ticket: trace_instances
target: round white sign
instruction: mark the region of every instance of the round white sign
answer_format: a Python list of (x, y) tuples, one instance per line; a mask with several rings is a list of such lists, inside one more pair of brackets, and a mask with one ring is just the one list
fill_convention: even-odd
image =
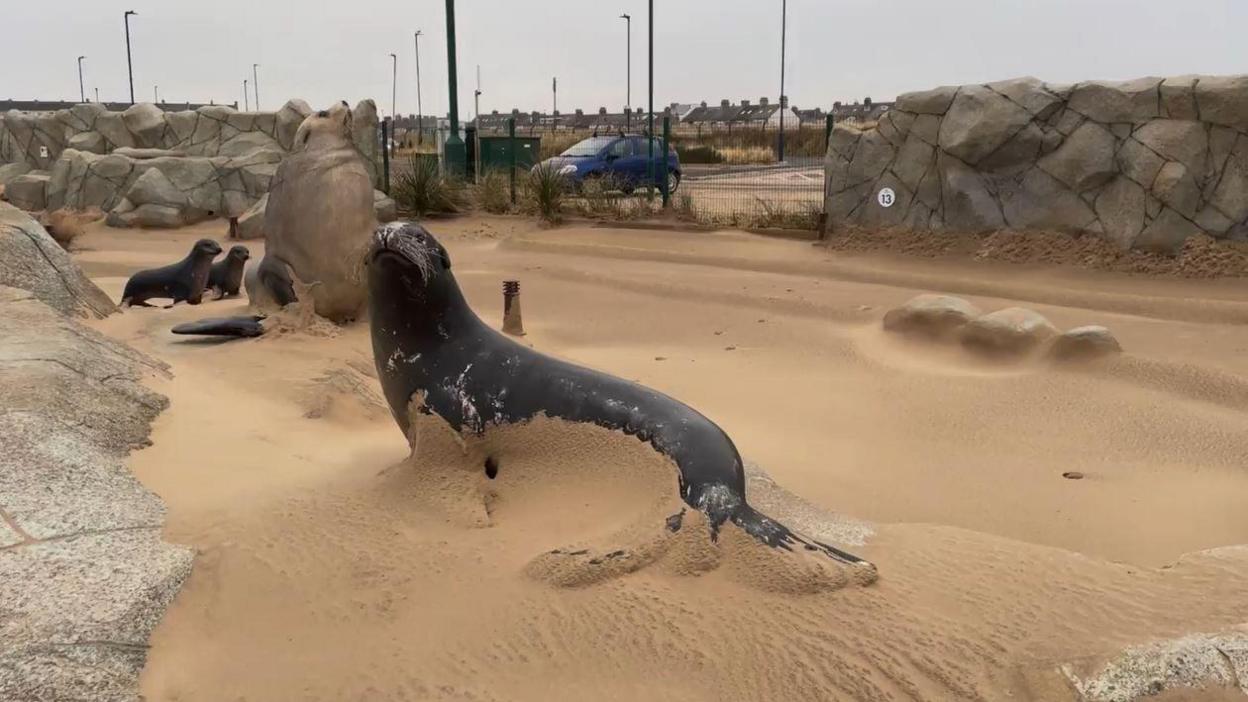
[(895, 204), (896, 200), (896, 195), (893, 189), (886, 187), (878, 192), (877, 198), (879, 205), (885, 208), (889, 208)]

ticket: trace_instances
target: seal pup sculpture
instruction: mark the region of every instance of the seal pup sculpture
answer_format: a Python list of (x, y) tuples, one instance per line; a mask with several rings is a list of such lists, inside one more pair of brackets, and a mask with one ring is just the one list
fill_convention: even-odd
[(195, 243), (190, 252), (184, 259), (176, 263), (156, 269), (141, 270), (133, 275), (126, 283), (121, 300), (122, 306), (142, 306), (151, 307), (147, 300), (155, 298), (165, 298), (173, 301), (168, 307), (183, 301), (193, 305), (199, 304), (207, 284), (213, 260), (222, 250), (218, 243), (210, 239), (201, 239)]
[(237, 296), (240, 291), (246, 262), (250, 257), (249, 251), (245, 246), (236, 245), (231, 247), (222, 261), (212, 264), (209, 275), (207, 287), (216, 293), (215, 300), (219, 300), (227, 296)]
[[(368, 257), (369, 305), (374, 358), (385, 397), (401, 430), (410, 435), (412, 409), (437, 415), (462, 434), (483, 434), (490, 426), (526, 422), (541, 414), (571, 422), (589, 423), (635, 436), (675, 462), (679, 470), (680, 496), (685, 503), (707, 515), (714, 538), (722, 524), (730, 521), (766, 545), (787, 550), (803, 547), (847, 564), (870, 566), (868, 562), (836, 548), (798, 534), (753, 509), (746, 501), (744, 465), (732, 441), (715, 423), (681, 402), (641, 385), (540, 354), (505, 337), (482, 322), (469, 307), (451, 271), (451, 261), (445, 249), (424, 228), (416, 224), (397, 222), (377, 228)], [(679, 528), (680, 515), (669, 518), (669, 529)]]
[(180, 324), (172, 328), (172, 333), (182, 335), (223, 336), (245, 338), (257, 337), (263, 335), (267, 329), (260, 323), (267, 318), (264, 314), (244, 316), (209, 318)]

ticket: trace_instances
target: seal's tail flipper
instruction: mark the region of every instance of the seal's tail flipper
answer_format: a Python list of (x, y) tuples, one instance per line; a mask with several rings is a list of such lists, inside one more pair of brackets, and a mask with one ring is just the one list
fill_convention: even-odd
[(870, 562), (840, 549), (796, 532), (748, 506), (743, 506), (730, 517), (732, 522), (754, 537), (770, 546), (787, 550), (802, 548), (808, 551), (820, 552), (838, 561), (848, 565), (875, 568)]

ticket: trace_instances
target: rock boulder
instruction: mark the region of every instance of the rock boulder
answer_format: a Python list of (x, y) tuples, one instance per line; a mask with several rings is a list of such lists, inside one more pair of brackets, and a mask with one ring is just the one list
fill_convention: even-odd
[(25, 213), (5, 203), (0, 203), (0, 285), (29, 292), (36, 298), (62, 314), (80, 317), (101, 318), (116, 311), (116, 307), (106, 295), (86, 277), (65, 251), (51, 238), (40, 224)]
[(960, 336), (962, 345), (967, 349), (986, 355), (1000, 357), (1019, 357), (1038, 349), (1041, 345), (1057, 335), (1058, 331), (1046, 318), (1034, 311), (1025, 308), (1011, 307), (987, 314), (970, 321), (962, 328)]
[(887, 312), (883, 320), (883, 328), (887, 331), (900, 334), (930, 339), (950, 339), (957, 335), (962, 328), (972, 320), (981, 316), (981, 311), (969, 302), (961, 298), (943, 295), (923, 294), (911, 299), (903, 305)]

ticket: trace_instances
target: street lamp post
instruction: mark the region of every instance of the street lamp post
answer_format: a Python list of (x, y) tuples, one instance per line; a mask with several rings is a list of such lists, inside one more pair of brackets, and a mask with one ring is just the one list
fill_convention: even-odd
[(132, 105), (135, 103), (133, 73), (132, 65), (131, 46), (129, 24), (129, 16), (139, 14), (134, 11), (126, 10), (123, 16), (125, 27), (127, 58), (128, 72), (129, 76), (130, 102)]
[(260, 111), (260, 103), (258, 93), (258, 74), (257, 70), (259, 64), (253, 63), (253, 77), (252, 84), (255, 100), (254, 100), (257, 111)]
[(778, 154), (778, 161), (782, 163), (785, 159), (785, 141), (784, 120), (787, 109), (785, 94), (785, 59), (787, 31), (787, 0), (782, 0), (782, 45), (780, 91), (779, 99), (780, 107)]
[(631, 125), (631, 14), (625, 13), (619, 17), (626, 20), (626, 110), (626, 129)]
[(416, 75), (418, 106), (417, 135), (417, 144), (423, 143), (423, 108), (421, 96), (421, 80), (420, 67), (419, 38), (423, 32), (417, 30), (414, 35), (415, 42), (416, 64)]
[(154, 103), (159, 103), (158, 89), (158, 85), (154, 85)]
[(95, 100), (98, 105), (99, 101), (99, 94), (98, 87), (96, 87), (95, 89), (94, 87), (95, 95)]
[(243, 82), (244, 106), (244, 111), (250, 111), (250, 107), (248, 91), (248, 85), (249, 81), (245, 78)]
[(648, 6), (649, 14), (648, 20), (649, 28), (649, 59), (648, 132), (647, 136), (648, 152), (648, 170), (649, 178), (648, 189), (649, 197), (653, 197), (655, 174), (654, 147), (654, 27), (654, 0), (649, 0)]
[(392, 101), (391, 118), (397, 120), (398, 115), (396, 111), (397, 99), (397, 55), (394, 53), (390, 53), (392, 60)]
[(449, 174), (462, 176), (466, 170), (466, 147), (459, 133), (456, 54), (455, 43), (454, 0), (446, 0), (446, 20), (448, 67), (449, 105), (449, 133), (444, 146), (445, 168)]
[(86, 102), (85, 95), (85, 90), (83, 78), (83, 70), (82, 61), (87, 57), (83, 56), (79, 56), (77, 59), (78, 71), (80, 86), (80, 100), (84, 103)]

